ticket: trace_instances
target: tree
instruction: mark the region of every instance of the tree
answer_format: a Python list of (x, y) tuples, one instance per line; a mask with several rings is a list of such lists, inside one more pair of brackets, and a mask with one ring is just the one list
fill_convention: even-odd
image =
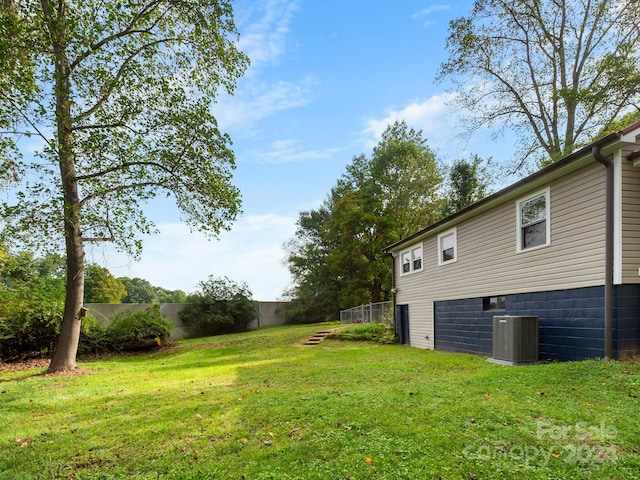
[(477, 156), (473, 156), (471, 160), (461, 159), (454, 161), (449, 171), (444, 206), (442, 212), (442, 216), (449, 216), (487, 196), (489, 189), (488, 185), (489, 181), (488, 174), (485, 166), (482, 165), (482, 159)]
[[(0, 206), (5, 238), (38, 248), (64, 243), (66, 255), (66, 301), (58, 344), (48, 371), (75, 369), (84, 281), (84, 244), (111, 241), (120, 249), (138, 257), (142, 245), (136, 235), (154, 232), (153, 224), (142, 212), (143, 203), (162, 193), (173, 196), (190, 227), (214, 235), (229, 227), (239, 209), (239, 193), (230, 180), (235, 158), (230, 148), (230, 138), (219, 130), (211, 107), (221, 86), (231, 94), (237, 79), (245, 71), (247, 60), (234, 43), (237, 37), (229, 0), (133, 0), (127, 1), (17, 0), (0, 3), (0, 121), (2, 128), (0, 181), (13, 187), (13, 193)], [(18, 148), (27, 149), (24, 138), (39, 136), (43, 144), (36, 158), (23, 158)]]
[(408, 127), (405, 121), (387, 126), (370, 159), (363, 155), (356, 157), (331, 193), (331, 216), (324, 226), (324, 238), (333, 245), (327, 256), (327, 264), (332, 270), (332, 274), (341, 281), (338, 298), (341, 309), (364, 303), (385, 301), (390, 298), (391, 282), (391, 271), (388, 259), (383, 251), (385, 247), (434, 222), (438, 219), (442, 201), (439, 190), (442, 178), (435, 156), (428, 146), (421, 132)]
[(184, 291), (178, 290), (173, 291), (160, 287), (153, 286), (147, 279), (137, 278), (121, 277), (117, 279), (122, 282), (126, 290), (126, 294), (122, 300), (122, 303), (186, 303), (187, 296)]
[(158, 301), (157, 296), (157, 289), (147, 280), (140, 278), (135, 278), (121, 277), (117, 279), (125, 286), (126, 294), (122, 299), (122, 303), (152, 303)]
[(173, 290), (173, 291), (160, 287), (156, 287), (157, 295), (157, 303), (186, 303), (188, 296), (184, 291), (180, 290)]
[(110, 273), (108, 269), (94, 264), (88, 264), (85, 269), (84, 303), (104, 303), (117, 304), (121, 303), (122, 298), (127, 294), (124, 283)]
[(590, 136), (610, 123), (621, 113), (640, 100), (640, 71), (638, 62), (640, 45), (640, 3), (635, 0), (538, 0), (475, 0), (471, 13), (450, 23), (447, 45), (450, 57), (440, 68), (438, 79), (451, 78), (458, 91), (456, 101), (472, 113), (465, 120), (472, 130), (484, 125), (496, 125), (515, 130), (521, 137), (524, 161), (534, 153), (541, 165), (557, 160), (587, 142)]
[(327, 199), (318, 209), (300, 212), (294, 237), (285, 245), (288, 267), (293, 279), (294, 286), (285, 294), (292, 298), (285, 307), (284, 312), (287, 319), (290, 323), (315, 323), (325, 321), (329, 318), (336, 318), (339, 313), (338, 303), (339, 282), (332, 274), (327, 263), (327, 258), (332, 246), (328, 244), (328, 239), (324, 238), (323, 229), (331, 214)]
[(437, 220), (441, 209), (440, 187), (442, 179), (435, 156), (428, 147), (420, 132), (408, 127), (405, 122), (396, 122), (386, 128), (370, 159), (363, 154), (354, 158), (319, 210), (300, 213), (296, 235), (289, 245), (288, 263), (296, 283), (292, 293), (297, 300), (292, 306), (297, 316), (306, 311), (321, 317), (340, 309), (364, 303), (383, 301), (390, 298), (391, 282), (391, 270), (383, 251), (386, 246)]
[(612, 122), (604, 128), (596, 135), (591, 139), (591, 143), (592, 142), (609, 134), (615, 133), (627, 127), (636, 123), (640, 122), (640, 107), (636, 110), (628, 112)]

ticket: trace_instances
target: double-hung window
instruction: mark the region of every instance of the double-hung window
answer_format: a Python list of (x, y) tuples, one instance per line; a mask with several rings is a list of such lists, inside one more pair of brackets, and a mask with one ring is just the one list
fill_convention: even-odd
[(422, 245), (417, 245), (401, 253), (401, 274), (406, 274), (415, 272), (423, 270), (423, 263), (422, 258), (423, 254), (422, 249)]
[(539, 191), (527, 197), (516, 202), (517, 214), (517, 251), (523, 251), (546, 246), (550, 244), (550, 199), (549, 188)]
[(455, 228), (438, 235), (438, 264), (443, 265), (457, 261), (457, 229)]

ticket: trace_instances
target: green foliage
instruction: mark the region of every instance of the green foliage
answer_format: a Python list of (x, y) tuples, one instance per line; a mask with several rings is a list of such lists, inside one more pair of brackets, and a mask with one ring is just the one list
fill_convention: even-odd
[(218, 278), (210, 276), (208, 280), (199, 282), (197, 292), (187, 298), (189, 303), (180, 313), (181, 319), (192, 336), (206, 336), (245, 331), (257, 317), (257, 304), (252, 299), (252, 295), (247, 286), (244, 282), (237, 283), (226, 277)]
[(180, 290), (171, 291), (161, 287), (155, 287), (147, 279), (135, 278), (121, 277), (117, 279), (125, 286), (126, 294), (122, 299), (122, 303), (185, 303), (187, 298), (186, 293)]
[(106, 329), (93, 317), (89, 315), (82, 318), (82, 323), (79, 341), (78, 354), (83, 355), (97, 355), (117, 350), (117, 345), (108, 337)]
[(435, 157), (420, 132), (408, 127), (405, 122), (397, 122), (388, 126), (370, 158), (363, 155), (355, 157), (320, 208), (300, 214), (296, 235), (287, 245), (289, 268), (297, 285), (288, 294), (295, 299), (288, 308), (288, 317), (297, 322), (325, 320), (339, 309), (367, 303), (389, 300), (391, 285), (391, 265), (383, 250), (387, 246), (437, 220), (442, 207), (440, 192), (442, 176)]
[(636, 108), (635, 110), (628, 112), (612, 122), (604, 128), (596, 135), (592, 138), (592, 142), (598, 139), (606, 136), (613, 133), (616, 133), (627, 127), (636, 123), (640, 122), (640, 108)]
[(52, 255), (36, 259), (31, 253), (21, 252), (14, 254), (5, 251), (0, 258), (0, 358), (5, 358), (35, 354), (39, 355), (51, 353), (58, 334), (64, 304), (65, 282), (62, 275), (59, 256)]
[(463, 159), (456, 160), (449, 169), (444, 204), (442, 212), (443, 217), (449, 216), (466, 207), (471, 205), (487, 196), (489, 192), (489, 175), (487, 169), (488, 161), (484, 166), (482, 158), (474, 155), (471, 160)]
[[(46, 147), (37, 153), (53, 166), (62, 164), (74, 170), (73, 184), (61, 183), (58, 170), (16, 155), (1, 155), (14, 166), (17, 203), (3, 203), (3, 216), (15, 240), (43, 247), (62, 244), (61, 219), (80, 221), (84, 241), (113, 240), (119, 248), (137, 255), (141, 246), (136, 236), (154, 231), (140, 206), (160, 192), (170, 192), (194, 229), (216, 234), (235, 218), (239, 204), (238, 191), (229, 182), (235, 161), (228, 136), (219, 130), (210, 107), (221, 89), (231, 92), (249, 61), (236, 47), (237, 36), (230, 1), (218, 0), (104, 2), (70, 0), (59, 10), (49, 1), (3, 2), (0, 15), (0, 87), (0, 109), (11, 121), (3, 131), (3, 140), (14, 147), (25, 132), (40, 137)], [(62, 203), (62, 188), (77, 186), (82, 197), (66, 197), (67, 209)], [(69, 135), (50, 135), (58, 126)], [(29, 183), (19, 181), (29, 171)], [(36, 70), (40, 76), (36, 84), (33, 80)], [(19, 99), (29, 99), (27, 108)]]
[(157, 293), (157, 302), (162, 303), (187, 303), (187, 295), (184, 291), (180, 290), (171, 290), (165, 289), (161, 287), (156, 287)]
[(120, 303), (122, 298), (126, 295), (125, 284), (111, 274), (107, 268), (92, 264), (88, 264), (85, 268), (84, 303), (105, 303), (116, 304)]
[(340, 340), (355, 341), (368, 341), (383, 344), (388, 344), (397, 343), (397, 338), (395, 337), (394, 330), (392, 325), (379, 323), (380, 324), (366, 324), (350, 325), (333, 331), (327, 338)]
[(169, 338), (174, 327), (174, 325), (161, 314), (159, 305), (156, 304), (144, 310), (133, 312), (123, 312), (116, 315), (106, 331), (107, 338), (116, 346), (124, 342), (132, 342), (150, 338), (157, 338), (163, 341)]
[(157, 301), (157, 294), (156, 289), (148, 280), (140, 278), (135, 278), (121, 277), (117, 279), (124, 285), (126, 293), (122, 299), (122, 303), (152, 303)]
[(536, 167), (553, 162), (588, 143), (589, 137), (608, 125), (640, 100), (640, 4), (635, 0), (599, 0), (591, 2), (572, 0), (557, 2), (550, 0), (535, 1), (475, 0), (470, 14), (451, 21), (447, 43), (449, 58), (440, 68), (438, 79), (452, 79), (456, 92), (452, 96), (454, 102), (466, 109), (465, 122), (471, 133), (482, 126), (495, 126), (501, 130), (510, 130), (518, 134), (520, 148), (517, 168), (528, 167), (528, 159), (537, 160)]

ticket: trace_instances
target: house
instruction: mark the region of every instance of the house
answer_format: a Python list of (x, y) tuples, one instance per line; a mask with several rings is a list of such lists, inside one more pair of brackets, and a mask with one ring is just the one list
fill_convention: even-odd
[(386, 248), (393, 260), (393, 286), (397, 333), (402, 343), (421, 348), (473, 353), (492, 356), (493, 317), (503, 315), (538, 316), (538, 358), (564, 360), (600, 357), (623, 358), (640, 353), (640, 127), (640, 123), (609, 135), (506, 188)]

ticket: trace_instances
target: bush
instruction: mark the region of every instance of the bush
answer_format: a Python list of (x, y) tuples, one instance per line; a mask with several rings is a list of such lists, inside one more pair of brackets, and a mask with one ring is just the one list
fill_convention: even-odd
[(237, 283), (227, 278), (217, 278), (209, 277), (208, 281), (198, 283), (199, 291), (187, 299), (189, 303), (181, 313), (181, 319), (193, 337), (215, 335), (246, 331), (251, 323), (258, 315), (256, 302), (251, 299), (251, 293), (245, 283)]
[(116, 346), (125, 342), (131, 342), (140, 341), (146, 339), (159, 339), (163, 342), (169, 338), (174, 326), (165, 316), (161, 314), (159, 304), (155, 304), (145, 310), (134, 312), (125, 312), (117, 314), (111, 324), (106, 330), (106, 335), (110, 342)]
[(380, 324), (362, 324), (350, 325), (333, 332), (326, 338), (354, 341), (370, 341), (383, 344), (388, 344), (397, 342), (392, 325), (382, 323)]
[(0, 358), (5, 359), (21, 357), (48, 355), (53, 349), (59, 332), (64, 300), (63, 291), (64, 285), (61, 280), (35, 280), (32, 286), (22, 285), (3, 291), (0, 295)]
[(108, 338), (106, 328), (99, 324), (97, 320), (91, 316), (87, 316), (82, 319), (82, 323), (79, 342), (78, 351), (78, 355), (94, 355), (109, 352), (114, 350), (114, 343)]
[(56, 316), (40, 315), (35, 314), (25, 317), (14, 317), (4, 318), (0, 320), (0, 358), (7, 359), (19, 357), (40, 356), (48, 354), (53, 350), (59, 331), (60, 317)]

